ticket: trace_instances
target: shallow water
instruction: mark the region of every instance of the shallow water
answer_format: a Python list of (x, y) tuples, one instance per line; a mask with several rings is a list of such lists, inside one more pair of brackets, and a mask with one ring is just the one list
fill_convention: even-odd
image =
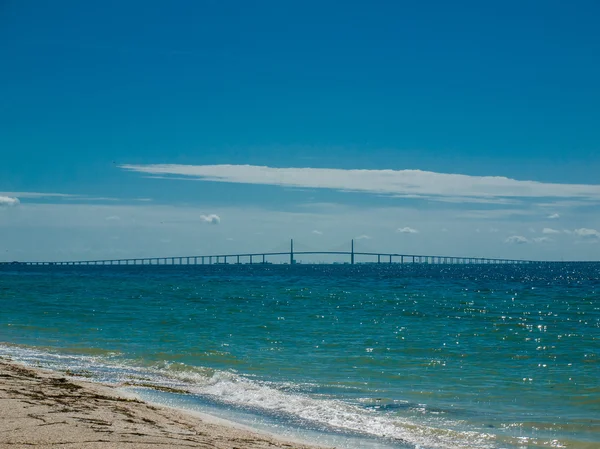
[(167, 393), (155, 398), (188, 407), (218, 411), (247, 422), (266, 422), (314, 441), (333, 436), (347, 437), (346, 447), (408, 447), (434, 448), (559, 447), (592, 448), (600, 443), (600, 264), (456, 266), (444, 265), (366, 265), (91, 267), (0, 267), (0, 353), (28, 363), (64, 370), (95, 380), (141, 386), (160, 385), (182, 390), (188, 394)]

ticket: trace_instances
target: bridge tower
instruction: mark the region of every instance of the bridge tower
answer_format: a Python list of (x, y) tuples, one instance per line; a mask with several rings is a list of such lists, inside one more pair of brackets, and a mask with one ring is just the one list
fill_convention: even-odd
[(351, 242), (351, 264), (353, 265), (355, 263), (354, 246), (354, 239), (352, 239)]
[(290, 244), (290, 265), (292, 265), (295, 263), (294, 258), (294, 252), (293, 239), (291, 239)]

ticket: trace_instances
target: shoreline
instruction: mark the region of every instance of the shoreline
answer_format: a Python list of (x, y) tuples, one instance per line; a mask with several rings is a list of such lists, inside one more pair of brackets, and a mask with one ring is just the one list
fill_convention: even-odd
[(186, 411), (143, 401), (112, 386), (67, 378), (57, 372), (29, 367), (7, 359), (0, 359), (0, 447), (22, 448), (34, 445), (38, 447), (85, 448), (158, 448), (201, 447), (221, 449), (324, 449), (324, 447), (295, 442), (203, 413)]

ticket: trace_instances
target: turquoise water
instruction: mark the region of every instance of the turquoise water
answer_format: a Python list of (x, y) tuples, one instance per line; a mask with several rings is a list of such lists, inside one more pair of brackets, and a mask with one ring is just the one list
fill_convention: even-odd
[[(366, 265), (91, 267), (0, 267), (0, 355), (101, 381), (128, 386), (157, 400), (185, 407), (209, 410), (249, 423), (262, 423), (316, 442), (336, 441), (339, 447), (429, 448), (600, 447), (600, 265), (592, 263), (518, 266)], [(157, 392), (145, 387), (155, 385), (180, 389), (182, 394)]]

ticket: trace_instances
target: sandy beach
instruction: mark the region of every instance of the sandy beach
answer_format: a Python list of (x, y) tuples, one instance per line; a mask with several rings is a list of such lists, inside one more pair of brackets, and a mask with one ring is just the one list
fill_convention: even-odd
[(7, 360), (0, 360), (0, 448), (22, 448), (34, 446), (45, 448), (177, 448), (182, 447), (228, 449), (264, 449), (268, 448), (303, 449), (316, 449), (316, 447), (276, 439), (267, 434), (257, 433), (231, 425), (225, 425), (212, 419), (165, 407), (155, 406), (126, 395), (109, 386), (65, 378), (58, 373), (49, 372), (19, 365)]

